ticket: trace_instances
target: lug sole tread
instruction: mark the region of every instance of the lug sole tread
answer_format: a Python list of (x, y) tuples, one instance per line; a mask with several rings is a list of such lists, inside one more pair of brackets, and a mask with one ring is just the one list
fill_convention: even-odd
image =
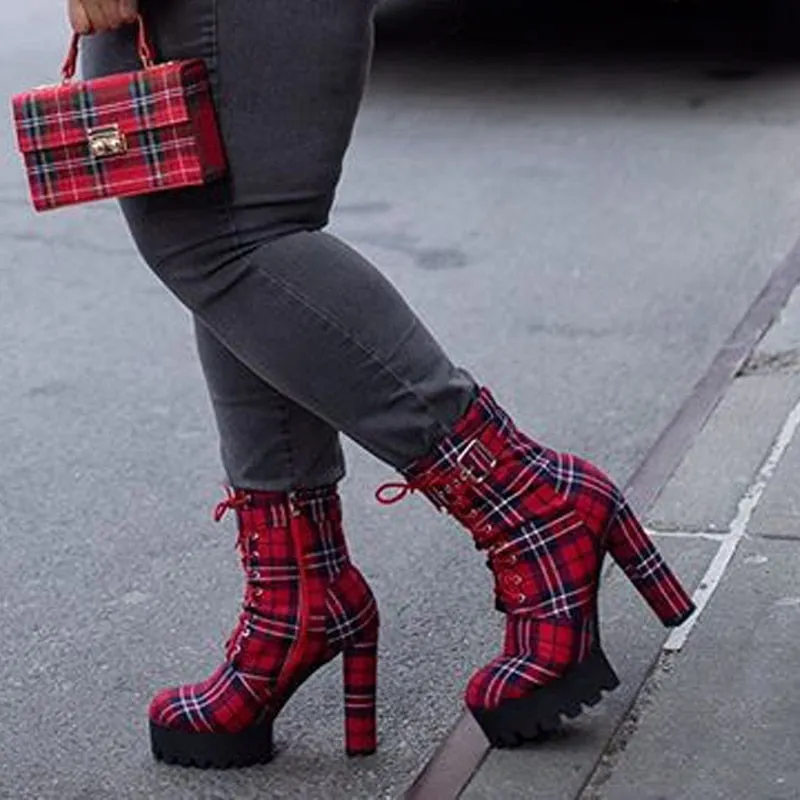
[(274, 755), (271, 720), (234, 734), (218, 733), (198, 733), (164, 728), (151, 721), (150, 726), (152, 754), (156, 760), (167, 764), (204, 770), (242, 768), (270, 763)]
[(493, 747), (514, 748), (530, 742), (542, 741), (560, 729), (563, 717), (573, 719), (579, 716), (586, 708), (595, 706), (601, 701), (604, 692), (611, 692), (619, 686), (619, 680), (602, 651), (597, 646), (586, 660), (568, 670), (562, 678), (537, 690), (529, 696), (506, 701), (494, 710), (470, 709), (473, 715)]

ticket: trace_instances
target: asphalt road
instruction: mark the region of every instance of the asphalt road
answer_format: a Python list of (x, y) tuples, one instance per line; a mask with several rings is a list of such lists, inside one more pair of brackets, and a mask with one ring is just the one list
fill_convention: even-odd
[[(483, 19), (472, 6), (459, 18), (451, 5), (418, 2), (389, 8), (369, 94), (346, 170), (333, 228), (375, 260), (402, 289), (457, 359), (481, 376), (539, 439), (589, 455), (623, 481), (637, 465), (800, 232), (800, 67), (749, 49), (756, 26), (743, 16), (729, 36), (726, 17), (698, 16), (670, 8), (633, 22), (622, 9), (519, 20), (510, 2)], [(418, 500), (388, 511), (375, 506), (371, 492), (390, 471), (350, 447), (352, 471), (345, 490), (353, 553), (373, 582), (383, 610), (381, 754), (365, 761), (346, 762), (342, 750), (339, 670), (331, 667), (298, 694), (279, 721), (280, 757), (268, 767), (220, 775), (166, 768), (149, 760), (145, 712), (151, 693), (162, 685), (204, 676), (215, 663), (240, 599), (231, 528), (209, 522), (221, 479), (215, 438), (186, 315), (139, 263), (111, 203), (35, 218), (30, 211), (7, 115), (0, 127), (0, 248), (0, 625), (5, 637), (0, 662), (0, 798), (69, 800), (393, 797), (408, 783), (457, 714), (464, 679), (496, 646), (499, 620), (492, 614), (489, 577), (467, 538)], [(27, 0), (1, 11), (0, 88), (5, 95), (54, 78), (66, 33), (51, 0)]]

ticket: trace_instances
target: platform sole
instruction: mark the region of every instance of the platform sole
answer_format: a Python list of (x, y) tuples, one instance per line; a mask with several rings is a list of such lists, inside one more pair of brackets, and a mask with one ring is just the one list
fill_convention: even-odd
[(595, 648), (587, 658), (567, 671), (561, 679), (538, 689), (530, 696), (504, 702), (498, 708), (490, 710), (469, 709), (492, 745), (496, 747), (515, 747), (527, 742), (536, 740), (559, 729), (563, 717), (576, 718), (584, 708), (594, 706), (601, 700), (603, 691), (611, 691), (619, 687), (619, 679), (600, 648)]
[(272, 719), (235, 734), (217, 733), (196, 733), (167, 729), (150, 721), (151, 746), (153, 755), (157, 760), (172, 764), (203, 769), (224, 769), (265, 764), (271, 761), (274, 753)]

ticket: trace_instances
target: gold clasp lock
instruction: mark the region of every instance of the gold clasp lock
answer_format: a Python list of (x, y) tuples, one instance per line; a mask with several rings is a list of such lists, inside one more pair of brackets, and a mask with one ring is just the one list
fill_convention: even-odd
[(89, 146), (91, 154), (94, 158), (102, 158), (124, 154), (127, 150), (127, 141), (125, 136), (118, 124), (96, 128), (87, 130)]

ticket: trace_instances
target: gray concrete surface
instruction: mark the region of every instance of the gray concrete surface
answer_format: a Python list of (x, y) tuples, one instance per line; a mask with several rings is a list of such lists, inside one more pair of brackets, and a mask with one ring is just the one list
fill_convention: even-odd
[(764, 368), (770, 365), (774, 368), (787, 369), (791, 366), (789, 362), (789, 356), (795, 356), (800, 350), (800, 295), (795, 293), (781, 313), (757, 347), (745, 371), (750, 372)]
[(800, 397), (800, 374), (778, 372), (741, 377), (736, 380), (677, 471), (646, 516), (648, 527), (668, 532), (725, 532), (736, 514), (738, 503), (768, 451), (786, 416)]
[(800, 562), (797, 543), (751, 540), (744, 543), (694, 634), (694, 641), (676, 659), (665, 661), (637, 707), (637, 727), (606, 781), (586, 796), (598, 800), (795, 800), (800, 794), (800, 763), (797, 757), (797, 737), (800, 732), (800, 677), (797, 666), (800, 661)]
[[(800, 468), (800, 443), (794, 441), (786, 452), (783, 466), (767, 488), (764, 499), (756, 510), (749, 529), (754, 535), (780, 539), (800, 539), (800, 497), (795, 489)], [(756, 373), (766, 371), (780, 374), (779, 381), (800, 380), (800, 293), (795, 293), (789, 303), (763, 340), (751, 361), (750, 368)], [(774, 398), (780, 397), (784, 393), (776, 391)]]
[[(738, 504), (758, 467), (767, 454), (778, 431), (800, 395), (800, 293), (795, 291), (759, 344), (682, 463), (647, 514), (647, 525), (657, 530), (669, 532), (725, 532), (735, 516)], [(767, 500), (756, 508), (751, 530), (778, 536), (795, 536), (793, 522), (797, 521), (796, 500), (792, 485), (792, 469), (783, 469), (767, 488)], [(784, 457), (788, 463), (798, 463), (798, 444), (793, 443)]]
[(800, 539), (800, 494), (797, 490), (798, 478), (800, 474), (800, 442), (794, 441), (786, 452), (782, 469), (770, 483), (765, 494), (764, 502), (759, 505), (750, 526), (750, 530), (753, 535), (778, 539)]
[[(229, 526), (214, 529), (208, 516), (221, 479), (209, 409), (194, 356), (187, 316), (138, 263), (113, 205), (100, 205), (36, 218), (30, 213), (8, 117), (0, 128), (0, 236), (4, 255), (0, 301), (0, 621), (5, 635), (0, 667), (0, 798), (11, 800), (290, 798), (392, 798), (408, 783), (457, 714), (463, 681), (497, 645), (500, 620), (492, 614), (488, 575), (467, 539), (418, 501), (390, 511), (375, 507), (371, 492), (389, 471), (349, 447), (352, 471), (345, 488), (353, 552), (374, 583), (383, 611), (381, 755), (348, 763), (342, 752), (339, 672), (332, 667), (301, 691), (279, 720), (280, 758), (267, 768), (220, 774), (174, 770), (150, 762), (145, 715), (150, 693), (165, 683), (201, 677), (215, 664), (236, 611), (240, 588)], [(554, 43), (542, 48), (502, 37), (503, 28), (518, 33), (517, 19), (498, 24), (501, 44), (491, 51), (465, 40), (451, 49), (431, 42), (423, 4), (413, 4), (399, 34), (385, 38), (346, 172), (333, 227), (382, 265), (447, 345), (542, 439), (596, 458), (622, 481), (633, 470), (798, 235), (800, 80), (793, 65), (765, 64), (746, 82), (721, 81), (708, 72), (721, 58), (704, 53), (613, 56)], [(0, 88), (6, 94), (54, 79), (66, 39), (57, 3), (32, 0), (2, 7), (5, 46), (0, 51)], [(644, 622), (632, 610), (617, 622), (617, 664), (634, 678), (652, 655), (639, 662)]]

